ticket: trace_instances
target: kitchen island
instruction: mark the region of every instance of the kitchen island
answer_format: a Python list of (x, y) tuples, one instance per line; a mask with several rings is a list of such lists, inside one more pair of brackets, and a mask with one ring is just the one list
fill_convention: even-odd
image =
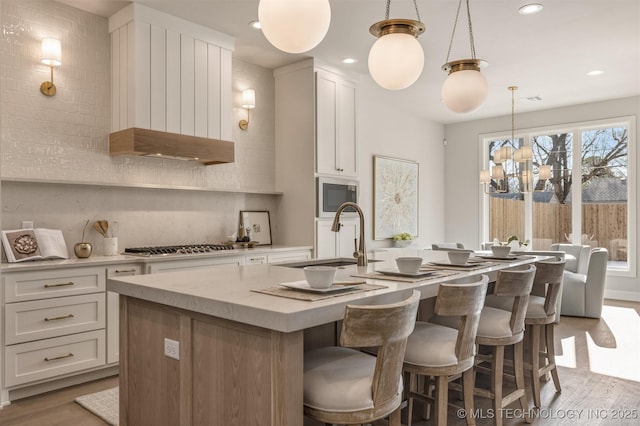
[[(120, 326), (120, 424), (271, 425), (303, 425), (303, 356), (305, 348), (316, 343), (311, 341), (312, 331), (342, 319), (346, 304), (381, 304), (400, 300), (408, 296), (413, 288), (420, 290), (422, 300), (435, 297), (439, 282), (484, 273), (495, 274), (498, 270), (537, 261), (536, 256), (525, 256), (521, 261), (488, 263), (486, 267), (458, 272), (445, 278), (414, 282), (367, 279), (367, 283), (386, 286), (375, 290), (349, 294), (311, 302), (267, 295), (251, 291), (305, 279), (302, 269), (275, 265), (226, 266), (217, 268), (109, 279), (108, 290), (121, 293)], [(393, 260), (401, 254), (397, 251), (375, 253), (369, 266), (348, 266), (339, 270), (336, 279), (342, 280), (353, 279), (352, 275), (395, 267)], [(444, 260), (446, 252), (406, 250), (401, 255), (419, 255), (426, 260)]]

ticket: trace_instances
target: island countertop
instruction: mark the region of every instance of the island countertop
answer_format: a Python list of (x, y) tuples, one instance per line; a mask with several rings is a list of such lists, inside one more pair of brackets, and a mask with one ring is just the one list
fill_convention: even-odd
[[(423, 299), (435, 297), (439, 283), (483, 273), (494, 274), (497, 270), (532, 262), (529, 256), (525, 261), (493, 263), (486, 268), (460, 272), (452, 276), (411, 283), (387, 280), (367, 279), (367, 283), (386, 286), (384, 288), (363, 292), (353, 293), (316, 301), (297, 300), (258, 293), (250, 290), (268, 288), (284, 283), (304, 280), (304, 273), (302, 269), (273, 264), (237, 266), (223, 266), (212, 268), (108, 279), (107, 289), (127, 296), (199, 313), (282, 332), (293, 332), (342, 319), (346, 304), (381, 304), (399, 300), (408, 295), (411, 289), (420, 289)], [(446, 260), (446, 252), (426, 250), (405, 249), (376, 252), (372, 255), (368, 266), (347, 266), (339, 269), (335, 279), (342, 280), (354, 279), (351, 275), (357, 273), (374, 272), (378, 269), (394, 269), (395, 258), (401, 256), (420, 256), (427, 261)]]

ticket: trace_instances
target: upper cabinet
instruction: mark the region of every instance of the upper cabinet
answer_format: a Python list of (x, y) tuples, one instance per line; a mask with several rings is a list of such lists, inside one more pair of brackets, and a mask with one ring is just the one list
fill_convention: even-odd
[(316, 159), (317, 173), (347, 176), (357, 176), (356, 148), (356, 84), (336, 74), (321, 70), (316, 70)]
[(233, 38), (206, 27), (159, 12), (134, 2), (108, 19), (112, 50), (112, 132), (133, 128), (139, 128), (211, 139), (232, 140), (232, 64)]

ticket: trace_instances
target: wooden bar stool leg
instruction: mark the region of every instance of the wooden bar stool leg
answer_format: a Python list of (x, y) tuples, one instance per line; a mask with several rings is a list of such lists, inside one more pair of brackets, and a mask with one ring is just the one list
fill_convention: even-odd
[(532, 387), (534, 405), (539, 408), (541, 407), (540, 386), (540, 361), (539, 352), (540, 340), (540, 325), (531, 325), (531, 363), (532, 367), (531, 371)]
[(561, 392), (561, 390), (555, 357), (554, 330), (554, 324), (552, 323), (545, 326), (546, 336), (546, 349), (547, 355), (551, 369), (551, 373), (555, 387), (557, 392)]
[(496, 426), (502, 426), (502, 414), (503, 384), (504, 354), (504, 346), (493, 346), (491, 385), (491, 392), (493, 395), (493, 405), (495, 417), (495, 422)]
[(474, 388), (475, 384), (474, 379), (474, 370), (475, 369), (471, 368), (462, 373), (464, 407), (466, 411), (466, 421), (468, 426), (475, 426), (474, 399)]
[(526, 395), (525, 390), (524, 369), (523, 362), (523, 342), (522, 340), (514, 344), (514, 367), (516, 386), (517, 390), (522, 390), (522, 394), (519, 398), (521, 408), (525, 414), (525, 419), (529, 424), (531, 420), (527, 414), (528, 412), (528, 404)]
[(447, 426), (448, 393), (448, 376), (437, 376), (436, 393), (436, 410), (435, 408), (436, 416), (436, 424), (439, 426)]
[(412, 425), (413, 409), (413, 399), (412, 392), (416, 391), (416, 384), (417, 374), (413, 373), (409, 373), (409, 380), (407, 396), (408, 395), (407, 402), (408, 400), (407, 407), (407, 425), (410, 426)]

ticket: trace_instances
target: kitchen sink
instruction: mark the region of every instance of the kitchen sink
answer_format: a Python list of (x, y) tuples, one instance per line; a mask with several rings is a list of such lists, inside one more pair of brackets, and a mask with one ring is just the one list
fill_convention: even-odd
[[(302, 261), (289, 262), (285, 263), (278, 264), (278, 266), (290, 267), (295, 268), (303, 268), (307, 266), (325, 266), (342, 267), (354, 265), (357, 265), (357, 259), (353, 258), (327, 258), (325, 259), (313, 259)], [(368, 262), (371, 263), (380, 261), (381, 260), (369, 259)]]

